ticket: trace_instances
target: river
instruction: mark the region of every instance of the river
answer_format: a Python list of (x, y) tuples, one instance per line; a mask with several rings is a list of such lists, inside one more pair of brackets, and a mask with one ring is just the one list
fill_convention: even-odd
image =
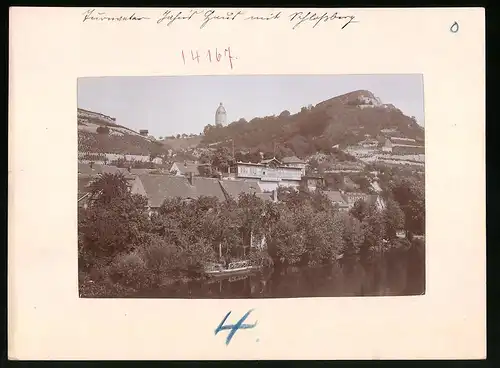
[(359, 262), (343, 262), (333, 265), (314, 267), (294, 267), (265, 269), (255, 274), (218, 280), (191, 281), (160, 288), (140, 291), (131, 297), (137, 298), (228, 298), (232, 299), (243, 298), (278, 298), (311, 297), (397, 296), (410, 295), (420, 295), (425, 293), (425, 263), (421, 256), (404, 253), (388, 255), (366, 264)]

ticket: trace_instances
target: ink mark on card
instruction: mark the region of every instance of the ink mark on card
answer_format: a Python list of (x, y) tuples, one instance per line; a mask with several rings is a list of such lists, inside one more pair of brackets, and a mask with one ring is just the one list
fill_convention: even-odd
[(201, 62), (210, 63), (217, 63), (226, 62), (232, 70), (233, 68), (233, 60), (238, 59), (237, 57), (233, 56), (230, 46), (222, 50), (218, 48), (199, 51), (200, 50), (188, 50), (190, 51), (181, 50), (181, 57), (184, 64), (185, 65), (192, 63), (200, 64)]
[(450, 31), (453, 33), (457, 33), (459, 29), (459, 24), (455, 21), (450, 28)]
[(105, 12), (99, 12), (95, 9), (91, 9), (86, 11), (82, 14), (83, 18), (82, 22), (94, 21), (101, 22), (122, 22), (133, 21), (133, 22), (149, 20), (149, 17), (139, 16), (134, 12), (126, 15), (114, 16), (116, 15), (111, 15)]
[(252, 324), (244, 324), (244, 322), (248, 317), (254, 309), (251, 309), (237, 322), (234, 324), (229, 324), (225, 325), (226, 320), (227, 320), (231, 313), (231, 311), (226, 314), (226, 315), (215, 330), (215, 336), (220, 332), (225, 330), (229, 330), (226, 340), (226, 345), (229, 345), (236, 332), (240, 329), (251, 329), (256, 326), (258, 321)]
[(157, 20), (156, 23), (159, 24), (164, 23), (168, 26), (169, 26), (173, 23), (178, 20), (190, 20), (194, 17), (198, 15), (203, 13), (204, 12), (200, 10), (196, 10), (192, 9), (193, 10), (190, 10), (186, 13), (182, 11), (173, 12), (170, 10), (165, 11)]
[(359, 21), (355, 20), (355, 15), (341, 15), (337, 12), (330, 14), (326, 12), (322, 14), (318, 14), (314, 12), (295, 12), (290, 15), (290, 22), (292, 22), (294, 30), (302, 24), (307, 24), (305, 23), (313, 24), (311, 28), (315, 28), (321, 23), (337, 21), (340, 21), (342, 25), (340, 30), (342, 30), (350, 24), (353, 23), (358, 23)]

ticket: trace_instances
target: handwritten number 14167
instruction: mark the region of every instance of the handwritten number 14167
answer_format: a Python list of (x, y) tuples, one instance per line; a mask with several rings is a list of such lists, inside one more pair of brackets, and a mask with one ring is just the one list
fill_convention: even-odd
[(199, 63), (204, 61), (211, 63), (215, 62), (219, 63), (224, 61), (229, 63), (230, 68), (233, 69), (233, 60), (238, 58), (232, 56), (230, 46), (221, 52), (216, 48), (213, 50), (209, 49), (201, 53), (197, 50), (190, 50), (189, 53), (182, 50), (181, 53), (182, 58), (185, 65), (190, 62), (194, 62)]

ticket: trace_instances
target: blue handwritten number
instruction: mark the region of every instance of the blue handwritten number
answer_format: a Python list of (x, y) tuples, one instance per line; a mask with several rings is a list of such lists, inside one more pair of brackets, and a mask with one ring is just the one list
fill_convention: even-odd
[(228, 345), (235, 334), (239, 329), (249, 329), (254, 328), (257, 324), (258, 320), (253, 324), (245, 324), (243, 323), (254, 309), (251, 309), (235, 324), (224, 325), (224, 324), (231, 313), (231, 311), (227, 313), (219, 325), (215, 330), (215, 335), (224, 330), (229, 330), (226, 340), (226, 345)]

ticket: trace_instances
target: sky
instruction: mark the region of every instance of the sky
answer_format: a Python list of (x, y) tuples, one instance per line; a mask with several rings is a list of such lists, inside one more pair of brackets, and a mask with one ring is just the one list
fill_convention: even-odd
[(248, 121), (254, 118), (278, 114), (287, 109), (293, 114), (300, 111), (301, 107), (316, 104), (336, 96), (357, 90), (369, 90), (384, 103), (391, 103), (409, 116), (415, 116), (419, 124), (424, 126), (423, 80), (421, 74), (379, 74), (377, 75), (276, 75), (226, 76), (180, 76), (158, 77), (90, 77), (78, 78), (78, 107), (101, 113), (116, 118), (118, 124), (125, 126), (134, 130), (148, 129), (150, 134), (156, 137), (180, 134), (200, 133), (207, 124), (215, 124), (215, 112), (222, 101), (227, 113), (227, 123), (243, 118)]

